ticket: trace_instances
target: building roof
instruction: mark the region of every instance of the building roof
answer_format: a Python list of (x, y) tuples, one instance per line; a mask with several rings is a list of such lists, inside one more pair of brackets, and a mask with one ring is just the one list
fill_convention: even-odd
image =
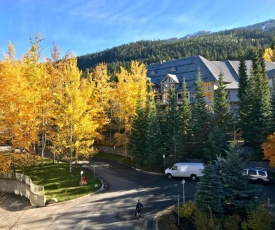
[[(185, 78), (187, 90), (188, 89), (192, 91), (194, 88), (194, 83), (197, 79), (198, 71), (200, 72), (202, 78), (204, 82), (213, 81), (218, 81), (220, 73), (223, 73), (223, 78), (225, 83), (228, 84), (227, 88), (233, 89), (238, 88), (238, 84), (239, 78), (238, 73), (239, 65), (240, 61), (231, 61), (227, 60), (223, 61), (210, 61), (199, 55), (160, 63), (152, 64), (148, 66), (147, 73), (147, 77), (151, 78), (151, 82), (157, 86), (158, 86), (165, 77), (169, 74), (170, 77), (177, 82), (181, 83), (183, 78)], [(275, 77), (275, 63), (266, 61), (267, 76), (271, 78)], [(248, 60), (246, 62), (248, 76), (250, 76), (250, 71), (252, 67), (252, 61)]]

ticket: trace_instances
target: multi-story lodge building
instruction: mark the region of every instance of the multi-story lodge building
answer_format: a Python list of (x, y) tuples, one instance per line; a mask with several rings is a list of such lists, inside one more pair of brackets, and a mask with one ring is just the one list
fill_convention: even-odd
[[(188, 94), (187, 96), (190, 103), (194, 103), (195, 97), (195, 82), (199, 72), (202, 78), (204, 87), (205, 99), (209, 105), (213, 103), (215, 89), (217, 89), (219, 76), (222, 72), (224, 82), (226, 86), (226, 90), (228, 91), (228, 98), (232, 110), (236, 110), (238, 105), (238, 84), (239, 80), (238, 71), (240, 61), (231, 61), (227, 60), (223, 61), (210, 61), (201, 56), (193, 56), (191, 57), (175, 60), (159, 63), (155, 63), (148, 66), (147, 72), (147, 76), (154, 85), (157, 97), (164, 106), (167, 102), (167, 98), (169, 89), (174, 90), (177, 96), (177, 103), (180, 104), (182, 97), (182, 80), (185, 78)], [(270, 87), (272, 91), (275, 84), (274, 80), (275, 76), (275, 62), (270, 62), (266, 61), (266, 69)], [(249, 77), (252, 66), (252, 61), (248, 60), (246, 64)]]

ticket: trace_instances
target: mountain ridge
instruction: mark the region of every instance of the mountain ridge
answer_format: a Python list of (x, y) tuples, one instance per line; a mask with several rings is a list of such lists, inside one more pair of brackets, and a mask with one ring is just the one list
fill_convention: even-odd
[(209, 60), (238, 60), (242, 57), (247, 59), (251, 59), (251, 51), (257, 47), (261, 47), (263, 48), (270, 47), (275, 41), (275, 19), (269, 19), (269, 20), (244, 27), (241, 27), (228, 30), (222, 30), (218, 32), (200, 31), (193, 34), (189, 34), (182, 38), (172, 38), (164, 40), (142, 40), (128, 44), (124, 44), (98, 52), (84, 55), (77, 57), (78, 61), (78, 67), (82, 70), (91, 69), (100, 63), (106, 63), (111, 74), (120, 70), (120, 66), (127, 68), (129, 68), (131, 60), (135, 60), (144, 63), (147, 65), (168, 60), (184, 58), (190, 56), (200, 55)]
[[(250, 25), (249, 25), (243, 27), (239, 27), (231, 29), (230, 30), (261, 30), (265, 31), (275, 28), (275, 19), (270, 19), (263, 22), (258, 23)], [(166, 39), (167, 41), (174, 40), (172, 41), (184, 39), (191, 38), (208, 35), (215, 33), (221, 33), (219, 32), (229, 31), (227, 30), (223, 30), (216, 32), (202, 30), (197, 32), (185, 35), (184, 37), (176, 38), (178, 37)]]

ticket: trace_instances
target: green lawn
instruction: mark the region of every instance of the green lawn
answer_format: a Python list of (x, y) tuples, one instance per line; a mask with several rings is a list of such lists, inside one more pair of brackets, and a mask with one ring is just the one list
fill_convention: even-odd
[[(41, 165), (28, 167), (25, 168), (25, 174), (29, 176), (35, 184), (39, 185), (44, 186), (46, 198), (48, 200), (51, 198), (56, 198), (60, 201), (68, 200), (83, 196), (94, 192), (98, 190), (102, 185), (101, 181), (96, 177), (93, 176), (92, 172), (79, 167), (73, 166), (72, 173), (69, 173), (69, 163), (60, 162), (58, 167), (58, 164), (53, 164), (51, 159), (44, 159), (44, 166)], [(87, 179), (89, 184), (82, 186), (80, 184), (81, 174), (79, 173), (83, 170), (83, 174)], [(95, 186), (98, 185), (98, 187)]]

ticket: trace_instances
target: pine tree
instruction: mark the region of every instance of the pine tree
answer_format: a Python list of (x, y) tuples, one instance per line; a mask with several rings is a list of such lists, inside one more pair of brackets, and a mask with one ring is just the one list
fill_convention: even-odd
[(274, 133), (275, 131), (275, 78), (273, 78), (273, 87), (271, 101), (271, 133)]
[(188, 100), (187, 93), (185, 78), (183, 78), (182, 83), (182, 103), (179, 107), (179, 117), (180, 127), (180, 131), (179, 131), (181, 136), (179, 144), (180, 144), (180, 151), (182, 156), (187, 156), (190, 150), (189, 151), (190, 146), (191, 130), (192, 130), (191, 125), (192, 114), (191, 111), (190, 104)]
[(147, 150), (147, 144), (146, 146), (147, 139), (148, 121), (146, 112), (145, 108), (143, 108), (140, 100), (138, 100), (137, 107), (137, 113), (136, 117), (133, 122), (132, 127), (129, 144), (130, 151), (134, 162), (138, 162), (139, 164), (143, 164), (144, 162), (144, 158), (146, 154)]
[(171, 90), (169, 90), (168, 95), (167, 105), (166, 109), (165, 118), (164, 126), (165, 124), (165, 129), (163, 129), (164, 138), (166, 146), (166, 151), (169, 153), (173, 154), (175, 158), (177, 157), (179, 149), (180, 133), (180, 126), (179, 115), (177, 107), (176, 96), (175, 92)]
[(224, 131), (218, 125), (214, 125), (214, 126), (211, 130), (208, 136), (210, 145), (209, 148), (208, 158), (213, 159), (217, 156), (224, 156), (225, 154), (225, 152), (228, 148), (228, 144), (227, 146), (228, 141), (228, 137)]
[(242, 101), (243, 97), (243, 96), (245, 93), (245, 91), (248, 85), (248, 81), (247, 68), (244, 58), (241, 58), (238, 71), (239, 78), (239, 82), (238, 95), (239, 101)]
[(243, 175), (242, 171), (245, 166), (245, 162), (241, 157), (241, 151), (237, 145), (233, 143), (230, 148), (227, 152), (226, 158), (222, 165), (222, 176), (224, 188), (225, 195), (224, 204), (226, 214), (239, 214), (245, 216), (247, 211), (251, 208), (255, 207), (258, 203), (257, 196), (256, 196), (258, 191), (257, 186), (249, 183), (247, 175)]
[(158, 167), (162, 164), (163, 158), (163, 154), (165, 154), (165, 143), (164, 143), (162, 138), (159, 138), (162, 136), (159, 118), (156, 107), (153, 107), (149, 117), (148, 128), (146, 135), (147, 135), (146, 146), (147, 146), (146, 151), (146, 158), (145, 156), (146, 161), (146, 165), (154, 167)]
[(270, 113), (271, 109), (270, 104), (270, 90), (268, 84), (268, 79), (266, 73), (265, 67), (265, 63), (262, 57), (262, 53), (259, 52), (255, 54), (253, 61), (251, 80), (254, 91), (253, 98), (253, 102), (252, 115), (254, 118), (254, 137), (250, 141), (251, 145), (258, 148), (264, 141), (270, 130)]
[(252, 67), (251, 74), (245, 93), (240, 103), (239, 112), (239, 125), (241, 129), (243, 138), (246, 144), (254, 148), (259, 152), (261, 144), (264, 142), (267, 136), (271, 130), (271, 115), (270, 94), (270, 90), (268, 84), (268, 79), (266, 73), (265, 67), (265, 63), (262, 57), (262, 53), (260, 51), (255, 52), (254, 57), (252, 61)]
[(209, 144), (208, 139), (208, 135), (210, 128), (210, 122), (211, 118), (210, 113), (205, 100), (204, 97), (203, 87), (201, 75), (199, 69), (198, 74), (198, 76), (195, 85), (195, 102), (192, 108), (192, 138), (193, 146), (192, 146), (194, 157), (203, 157), (208, 158), (207, 153), (208, 155), (208, 146)]
[(254, 118), (252, 115), (254, 100), (253, 96), (254, 92), (253, 93), (254, 89), (251, 80), (248, 83), (247, 87), (245, 90), (245, 94), (243, 94), (242, 98), (243, 99), (239, 101), (238, 116), (238, 126), (240, 129), (243, 140), (245, 145), (249, 145), (254, 136), (254, 127), (253, 129), (254, 123)]
[(230, 110), (230, 106), (225, 88), (225, 86), (223, 82), (223, 73), (220, 73), (219, 77), (218, 86), (217, 90), (215, 91), (214, 104), (213, 109), (214, 107), (214, 122), (227, 136), (229, 133), (232, 129), (233, 114)]
[(204, 177), (201, 177), (200, 181), (197, 186), (197, 191), (195, 195), (195, 199), (196, 205), (199, 209), (208, 214), (212, 211), (212, 213), (218, 216), (222, 216), (223, 214), (223, 205), (224, 196), (222, 180), (220, 175), (216, 166), (210, 163), (211, 164), (206, 165), (202, 172), (204, 173)]

